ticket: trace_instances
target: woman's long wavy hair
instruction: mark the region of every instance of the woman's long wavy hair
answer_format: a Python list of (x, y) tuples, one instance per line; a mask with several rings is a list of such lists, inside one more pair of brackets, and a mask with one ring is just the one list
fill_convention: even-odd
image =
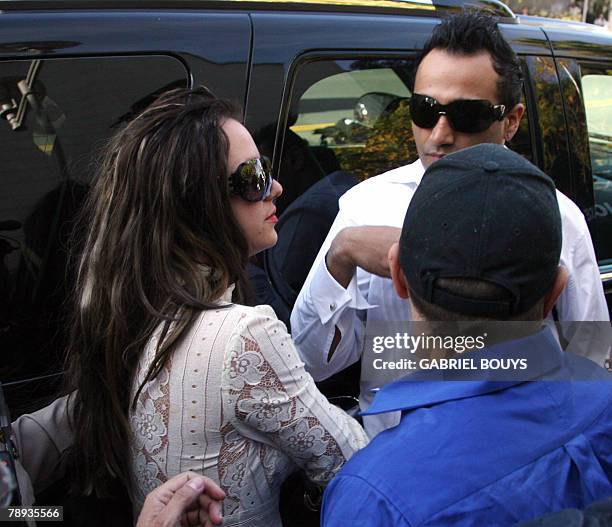
[(237, 284), (233, 300), (244, 303), (246, 292), (245, 269), (248, 257), (247, 242), (231, 211), (227, 182), (228, 139), (221, 127), (225, 120), (237, 116), (232, 105), (199, 88), (194, 90), (174, 90), (163, 95), (114, 136), (106, 147), (96, 180), (83, 210), (83, 251), (78, 257), (76, 294), (67, 361), (67, 389), (75, 390), (73, 422), (75, 437), (71, 458), (75, 475), (75, 491), (102, 496), (110, 494), (113, 478), (117, 478), (129, 488), (131, 479), (129, 410), (137, 396), (131, 397), (136, 367), (145, 346), (155, 329), (161, 325), (163, 332), (145, 382), (155, 377), (167, 362), (175, 345), (201, 311), (211, 308), (232, 282)]

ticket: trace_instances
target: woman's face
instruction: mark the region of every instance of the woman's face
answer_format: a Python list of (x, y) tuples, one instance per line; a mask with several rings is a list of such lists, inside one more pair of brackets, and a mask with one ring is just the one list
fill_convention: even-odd
[[(282, 192), (281, 184), (274, 180), (272, 187), (271, 194), (268, 198), (258, 202), (249, 202), (238, 196), (231, 196), (230, 201), (233, 213), (244, 234), (249, 246), (249, 257), (277, 244), (277, 234), (275, 230), (275, 225), (278, 220), (275, 214), (276, 208), (273, 202)], [(244, 126), (234, 119), (228, 119), (222, 126), (229, 141), (228, 168), (230, 174), (234, 173), (240, 164), (250, 160), (259, 158), (260, 154), (251, 136)]]

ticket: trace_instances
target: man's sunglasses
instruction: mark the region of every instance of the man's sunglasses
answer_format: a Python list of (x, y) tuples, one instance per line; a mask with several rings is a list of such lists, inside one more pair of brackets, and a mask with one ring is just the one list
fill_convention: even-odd
[(229, 177), (229, 191), (231, 195), (239, 196), (245, 200), (251, 202), (257, 202), (265, 199), (271, 195), (273, 181), (270, 161), (267, 157), (263, 156), (261, 158), (249, 160), (239, 165), (237, 169)]
[(502, 120), (505, 114), (506, 106), (502, 104), (494, 105), (485, 100), (457, 100), (445, 105), (440, 104), (437, 100), (432, 97), (414, 93), (410, 100), (411, 117), (414, 123), (421, 128), (430, 129), (434, 128), (441, 115), (445, 115), (454, 131), (464, 133), (477, 133), (482, 132), (489, 128), (493, 122)]

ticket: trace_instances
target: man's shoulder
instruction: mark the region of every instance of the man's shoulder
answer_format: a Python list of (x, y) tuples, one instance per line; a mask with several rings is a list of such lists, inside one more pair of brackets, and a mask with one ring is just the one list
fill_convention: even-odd
[(346, 527), (357, 525), (366, 525), (374, 527), (383, 526), (409, 527), (413, 524), (410, 517), (398, 505), (393, 497), (387, 495), (369, 481), (359, 476), (340, 473), (330, 482), (325, 492), (321, 514), (322, 525), (325, 527), (329, 526)]
[[(440, 485), (457, 485), (457, 480), (449, 480), (448, 475), (462, 473), (458, 466), (466, 453), (457, 448), (449, 434), (452, 429), (440, 414), (440, 409), (435, 408), (413, 411), (396, 426), (381, 432), (363, 449), (355, 454), (346, 464), (332, 483), (337, 482), (327, 498), (333, 497), (333, 507), (348, 496), (367, 495), (378, 504), (376, 512), (386, 508), (390, 509), (408, 525), (420, 524), (451, 503), (454, 496), (439, 492)], [(425, 421), (421, 418), (427, 413)], [(416, 422), (411, 422), (416, 416)]]
[[(426, 430), (421, 436), (409, 420), (403, 419), (396, 427), (381, 432), (363, 449), (358, 452), (349, 460), (335, 479), (342, 480), (344, 491), (354, 492), (361, 489), (377, 495), (379, 500), (383, 500), (389, 503), (405, 517), (410, 518), (414, 512), (419, 517), (422, 511), (430, 508), (432, 502), (439, 501), (435, 493), (427, 493), (419, 498), (420, 493), (415, 491), (424, 479), (429, 480), (431, 473), (424, 474), (422, 470), (423, 463), (435, 470), (430, 464), (434, 457), (420, 458), (421, 446), (428, 442)], [(439, 449), (445, 431), (441, 431), (429, 446), (431, 451)]]
[(394, 169), (366, 180), (353, 187), (342, 196), (339, 201), (340, 214), (344, 217), (348, 224), (363, 225), (391, 225), (401, 227), (406, 209), (419, 183), (424, 171), (421, 163), (418, 159), (415, 163)]
[(367, 196), (371, 198), (372, 192), (378, 192), (393, 191), (395, 184), (408, 183), (414, 180), (417, 185), (423, 173), (422, 163), (418, 160), (410, 164), (401, 166), (380, 174), (367, 179), (354, 186), (346, 192), (342, 198), (343, 201), (359, 199)]
[(565, 238), (569, 235), (578, 236), (588, 231), (588, 227), (584, 215), (581, 210), (572, 200), (559, 190), (556, 191), (556, 193)]

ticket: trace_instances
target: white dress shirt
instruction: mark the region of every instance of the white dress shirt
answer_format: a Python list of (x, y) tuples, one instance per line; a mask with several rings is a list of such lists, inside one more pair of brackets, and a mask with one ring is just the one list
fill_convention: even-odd
[[(297, 299), (291, 317), (292, 336), (307, 369), (316, 380), (322, 380), (340, 371), (360, 359), (363, 343), (363, 323), (367, 320), (401, 321), (410, 319), (409, 303), (396, 295), (391, 280), (374, 275), (359, 268), (346, 289), (336, 282), (326, 267), (325, 256), (335, 236), (343, 229), (350, 226), (392, 226), (401, 228), (408, 205), (424, 173), (422, 162), (418, 161), (369, 179), (350, 189), (339, 199), (339, 211)], [(563, 242), (560, 263), (568, 269), (569, 282), (556, 304), (560, 321), (608, 321), (609, 316), (594, 250), (586, 222), (580, 209), (568, 198), (557, 190), (557, 195), (562, 221)], [(364, 425), (370, 437), (382, 430), (399, 423), (399, 415), (384, 414), (365, 418)], [(365, 410), (373, 399), (372, 386), (361, 379), (360, 407)], [(343, 337), (328, 363), (328, 354), (337, 326)], [(602, 365), (605, 357), (603, 351), (597, 356), (588, 357)], [(548, 323), (555, 327), (550, 317)]]

